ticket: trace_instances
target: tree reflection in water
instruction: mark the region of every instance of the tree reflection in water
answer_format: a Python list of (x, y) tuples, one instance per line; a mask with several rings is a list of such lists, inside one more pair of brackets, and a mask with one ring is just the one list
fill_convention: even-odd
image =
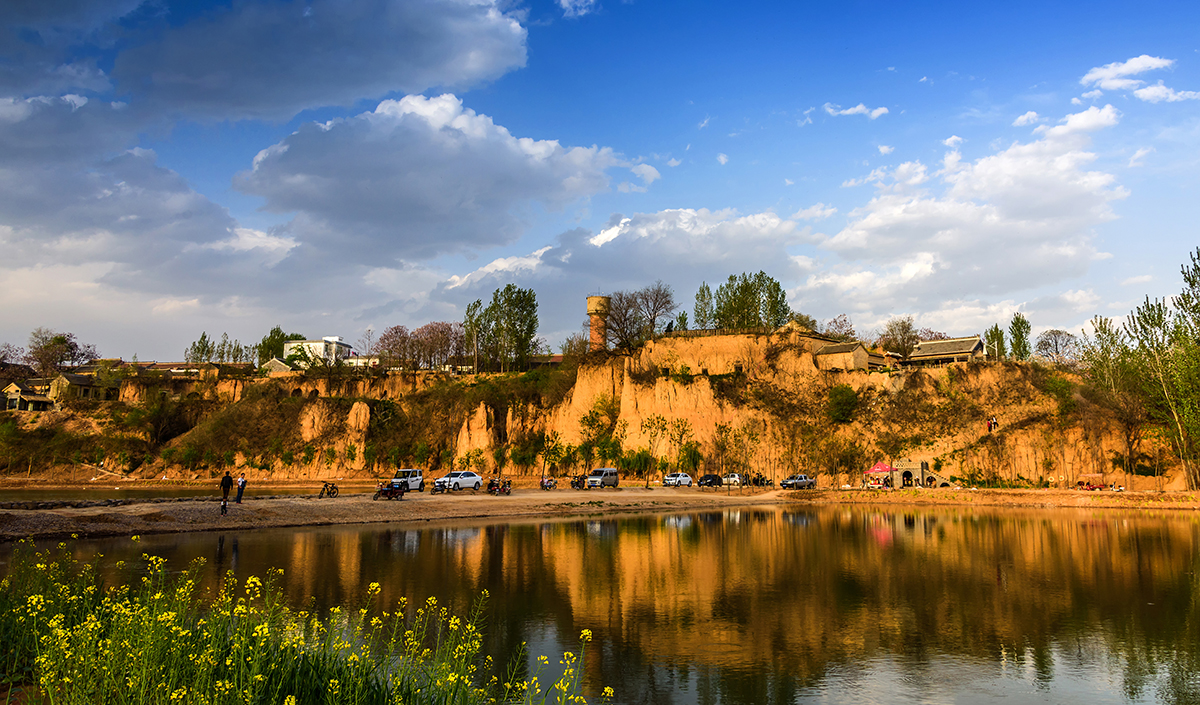
[(620, 702), (681, 703), (792, 703), (814, 699), (864, 702), (985, 701), (1078, 702), (1133, 701), (1200, 702), (1200, 520), (1188, 513), (1159, 513), (838, 507), (800, 510), (762, 509), (525, 524), (426, 525), (416, 528), (330, 528), (144, 537), (140, 545), (112, 540), (78, 542), (79, 554), (103, 553), (105, 565), (135, 560), (144, 551), (164, 556), (180, 567), (199, 556), (210, 561), (209, 583), (234, 564), (243, 576), (281, 566), (292, 603), (324, 606), (357, 602), (369, 582), (380, 582), (387, 602), (433, 596), (462, 612), (483, 588), (492, 593), (485, 648), (501, 662), (524, 641), (534, 653), (560, 653), (584, 627), (596, 635), (587, 666), (590, 687), (613, 686)]

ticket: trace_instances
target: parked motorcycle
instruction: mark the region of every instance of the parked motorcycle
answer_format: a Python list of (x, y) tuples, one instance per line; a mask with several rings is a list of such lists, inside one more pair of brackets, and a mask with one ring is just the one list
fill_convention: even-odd
[(570, 483), (570, 487), (575, 490), (587, 490), (587, 475), (579, 475), (571, 478)]
[(540, 488), (547, 491), (555, 489), (557, 484), (555, 479), (550, 477), (544, 477), (540, 482)]
[(489, 494), (500, 495), (511, 495), (511, 479), (502, 479), (494, 476), (489, 482), (487, 490)]
[(324, 482), (317, 498), (323, 498), (327, 497), (332, 498), (336, 498), (339, 493), (337, 485), (332, 482)]

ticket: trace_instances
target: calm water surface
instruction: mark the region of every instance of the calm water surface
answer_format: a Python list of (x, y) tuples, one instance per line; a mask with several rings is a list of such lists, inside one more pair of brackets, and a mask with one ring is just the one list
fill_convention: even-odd
[(209, 585), (227, 569), (245, 577), (277, 566), (285, 571), (285, 591), (294, 605), (357, 602), (370, 582), (381, 582), (385, 600), (423, 600), (431, 594), (463, 611), (484, 588), (491, 592), (485, 649), (503, 662), (524, 640), (533, 654), (575, 650), (580, 629), (594, 631), (587, 667), (588, 692), (612, 685), (622, 703), (1200, 703), (1200, 518), (1190, 513), (1149, 514), (1057, 511), (832, 507), (805, 511), (764, 509), (536, 524), (385, 526), (191, 534), (76, 542), (75, 549), (83, 559), (99, 554), (110, 571), (117, 560), (136, 561), (143, 551), (161, 555), (179, 567), (204, 557)]

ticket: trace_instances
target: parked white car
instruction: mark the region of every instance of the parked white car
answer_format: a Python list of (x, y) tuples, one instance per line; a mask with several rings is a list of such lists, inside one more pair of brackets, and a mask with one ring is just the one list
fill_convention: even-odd
[(727, 473), (722, 479), (722, 485), (740, 486), (744, 483), (741, 475), (737, 473)]
[(454, 490), (467, 489), (473, 489), (478, 490), (482, 485), (482, 477), (473, 471), (453, 471), (447, 475), (436, 480), (435, 484), (442, 490), (450, 489)]
[(406, 491), (418, 491), (423, 492), (425, 488), (422, 469), (398, 469), (390, 483), (393, 486), (397, 486), (404, 485)]
[(681, 487), (690, 487), (694, 484), (692, 478), (686, 473), (670, 473), (665, 476), (662, 483), (664, 487), (670, 486)]

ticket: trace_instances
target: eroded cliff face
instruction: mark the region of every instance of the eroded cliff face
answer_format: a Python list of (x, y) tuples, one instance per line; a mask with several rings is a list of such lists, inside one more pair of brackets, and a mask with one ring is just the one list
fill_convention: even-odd
[[(1149, 488), (1176, 488), (1182, 479), (1166, 456), (1159, 462), (1165, 478), (1133, 477), (1114, 470), (1111, 458), (1125, 450), (1115, 421), (1077, 394), (1061, 399), (1043, 390), (1046, 376), (1070, 376), (1025, 364), (980, 361), (939, 368), (869, 372), (819, 370), (812, 355), (819, 342), (800, 335), (748, 336), (673, 338), (648, 343), (638, 354), (580, 368), (575, 385), (563, 402), (549, 409), (507, 409), (507, 432), (556, 434), (562, 443), (576, 446), (586, 439), (580, 420), (600, 402), (616, 400), (625, 450), (651, 449), (657, 457), (675, 458), (672, 444), (643, 426), (643, 421), (658, 416), (668, 423), (685, 423), (705, 458), (705, 470), (731, 469), (740, 464), (777, 479), (796, 470), (818, 475), (821, 486), (860, 483), (859, 472), (877, 461), (924, 461), (943, 476), (988, 478), (1017, 483), (1044, 481), (1067, 487), (1082, 478)], [(481, 407), (459, 429), (456, 452), (460, 455), (478, 448), (490, 459), (495, 437), (487, 408)], [(832, 423), (827, 408), (830, 389), (846, 384), (857, 392), (858, 405), (849, 423)], [(999, 429), (989, 430), (987, 420), (995, 417)]]

